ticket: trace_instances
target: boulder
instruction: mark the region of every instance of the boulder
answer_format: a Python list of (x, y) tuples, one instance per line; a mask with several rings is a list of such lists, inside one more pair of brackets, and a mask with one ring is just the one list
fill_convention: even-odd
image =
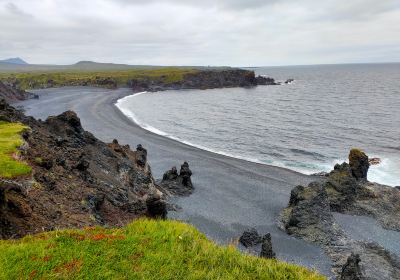
[(262, 238), (262, 245), (260, 255), (260, 257), (271, 259), (275, 258), (276, 255), (272, 247), (271, 235), (272, 234), (268, 233)]
[(248, 247), (254, 246), (259, 244), (262, 243), (263, 239), (262, 238), (254, 227), (249, 229), (245, 230), (239, 239), (240, 242), (243, 246)]
[(167, 205), (165, 201), (163, 200), (158, 196), (154, 195), (155, 196), (150, 196), (146, 201), (147, 211), (150, 217), (157, 218), (165, 219), (167, 216)]
[(163, 180), (173, 180), (177, 179), (179, 175), (178, 174), (177, 168), (175, 166), (171, 168), (171, 170), (166, 171), (163, 176)]
[(369, 162), (368, 156), (362, 151), (358, 149), (353, 149), (350, 151), (349, 158), (349, 163), (352, 174), (357, 180), (363, 179), (366, 180), (367, 178), (367, 173), (370, 165)]
[(289, 84), (293, 82), (295, 80), (293, 79), (287, 79), (285, 82), (285, 84)]
[(342, 274), (341, 272), (340, 280), (359, 280), (364, 279), (362, 275), (359, 263), (361, 262), (360, 256), (357, 254), (352, 253), (348, 258), (346, 262), (342, 268)]
[(136, 163), (140, 166), (144, 167), (146, 165), (147, 159), (147, 150), (145, 148), (144, 149), (140, 143), (138, 146), (137, 144), (136, 155)]
[(194, 188), (191, 180), (192, 172), (189, 167), (189, 164), (185, 161), (181, 166), (179, 174), (178, 173), (176, 167), (173, 167), (169, 170), (164, 173), (162, 181), (159, 183), (161, 187), (169, 191), (171, 194), (184, 196), (189, 195), (193, 192)]
[(381, 163), (381, 159), (379, 158), (370, 158), (369, 160), (369, 164), (372, 165), (379, 165)]

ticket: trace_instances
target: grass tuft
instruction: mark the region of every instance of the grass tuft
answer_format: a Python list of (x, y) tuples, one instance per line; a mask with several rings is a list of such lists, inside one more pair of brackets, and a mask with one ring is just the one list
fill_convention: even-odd
[(0, 177), (5, 178), (13, 178), (21, 175), (25, 175), (31, 173), (31, 167), (25, 163), (18, 160), (14, 158), (17, 156), (18, 152), (17, 148), (23, 144), (23, 142), (20, 133), (28, 127), (18, 123), (14, 123), (4, 122), (0, 121)]
[(326, 278), (302, 267), (275, 260), (268, 260), (241, 254), (234, 246), (224, 247), (218, 246), (209, 240), (192, 226), (176, 221), (160, 221), (140, 219), (120, 229), (90, 228), (79, 230), (69, 230), (57, 231), (26, 237), (20, 240), (0, 241), (0, 279), (236, 279), (300, 279), (314, 280)]

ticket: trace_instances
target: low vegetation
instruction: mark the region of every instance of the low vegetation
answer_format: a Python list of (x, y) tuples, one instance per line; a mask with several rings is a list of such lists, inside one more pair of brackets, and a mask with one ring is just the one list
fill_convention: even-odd
[(111, 85), (126, 86), (130, 80), (135, 79), (137, 80), (150, 79), (161, 81), (167, 84), (181, 81), (186, 74), (195, 73), (197, 70), (189, 68), (179, 67), (165, 67), (161, 68), (139, 69), (113, 70), (65, 70), (21, 72), (6, 72), (0, 73), (0, 80), (15, 84), (17, 88), (24, 90), (31, 89), (35, 89), (51, 87), (69, 86), (90, 85), (104, 86), (106, 87)]
[(80, 230), (71, 230), (55, 231), (26, 237), (20, 240), (0, 241), (0, 279), (308, 279), (326, 279), (322, 276), (298, 266), (274, 260), (263, 259), (251, 256), (243, 255), (233, 246), (225, 247), (218, 246), (208, 240), (192, 226), (175, 221), (161, 221), (141, 219), (134, 222), (123, 228), (116, 229), (94, 228), (88, 228)]
[(17, 148), (22, 145), (23, 142), (20, 133), (26, 128), (23, 124), (4, 122), (0, 121), (0, 177), (5, 178), (11, 178), (22, 175), (29, 174), (31, 171), (31, 167), (25, 163), (18, 160), (15, 158), (18, 156), (18, 152)]

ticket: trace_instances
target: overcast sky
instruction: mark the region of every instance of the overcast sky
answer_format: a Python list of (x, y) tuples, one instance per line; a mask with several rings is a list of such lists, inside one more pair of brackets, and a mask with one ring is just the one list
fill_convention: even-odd
[(136, 64), (179, 65), (218, 65), (247, 66), (374, 62), (400, 62), (400, 0), (141, 0), (0, 0), (0, 59), (18, 56), (31, 63), (69, 64), (82, 60)]

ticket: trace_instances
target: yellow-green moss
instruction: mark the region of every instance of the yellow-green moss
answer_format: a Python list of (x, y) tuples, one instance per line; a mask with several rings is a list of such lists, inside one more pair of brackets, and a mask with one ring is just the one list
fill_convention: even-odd
[(11, 178), (22, 175), (29, 174), (31, 171), (31, 167), (25, 163), (18, 160), (14, 158), (18, 153), (17, 148), (22, 145), (23, 142), (20, 133), (28, 127), (18, 123), (0, 122), (0, 177), (7, 178)]

